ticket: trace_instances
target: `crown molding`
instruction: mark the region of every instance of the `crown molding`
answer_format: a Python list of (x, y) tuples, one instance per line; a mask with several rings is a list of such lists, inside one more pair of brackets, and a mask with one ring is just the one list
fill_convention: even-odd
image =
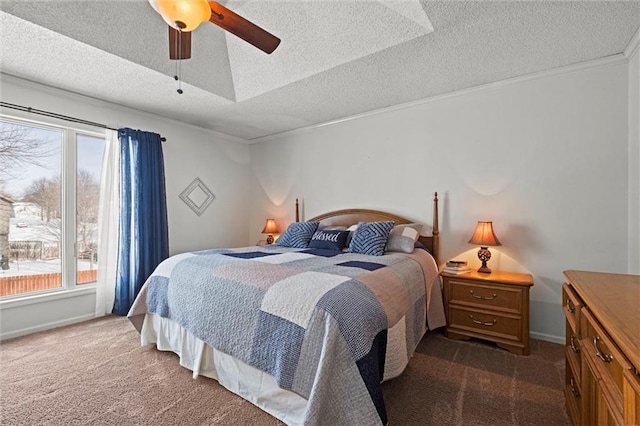
[(628, 58), (623, 53), (589, 61), (573, 64), (552, 69), (533, 73), (494, 82), (471, 87), (406, 103), (383, 108), (370, 111), (335, 120), (264, 136), (248, 140), (252, 144), (265, 142), (284, 137), (306, 133), (320, 128), (332, 126), (351, 121), (373, 116), (426, 104), (444, 99), (495, 89), (501, 87), (558, 75), (567, 74), (590, 69), (594, 69), (612, 66), (624, 63), (628, 63)]
[(630, 60), (638, 51), (640, 47), (640, 27), (638, 30), (632, 38), (624, 50), (623, 53), (626, 58)]

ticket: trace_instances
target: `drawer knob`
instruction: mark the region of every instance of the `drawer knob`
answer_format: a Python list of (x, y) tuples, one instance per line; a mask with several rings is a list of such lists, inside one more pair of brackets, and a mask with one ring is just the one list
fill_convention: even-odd
[(606, 363), (609, 363), (613, 361), (613, 355), (604, 353), (600, 350), (599, 345), (600, 340), (601, 340), (599, 336), (594, 336), (593, 341), (594, 347), (596, 351), (596, 356)]
[(570, 380), (570, 388), (573, 395), (577, 398), (581, 397), (575, 385), (575, 382), (573, 377), (571, 377)]
[(572, 350), (576, 353), (578, 353), (580, 352), (580, 348), (575, 344), (575, 335), (572, 334), (570, 340), (570, 346)]
[(482, 325), (485, 326), (492, 326), (496, 324), (497, 323), (497, 319), (493, 319), (492, 322), (485, 322), (474, 319), (473, 315), (469, 315), (469, 318), (476, 324)]
[(493, 293), (491, 297), (481, 296), (476, 295), (473, 290), (469, 290), (470, 293), (474, 298), (482, 300), (492, 300), (496, 298), (497, 296), (497, 294)]

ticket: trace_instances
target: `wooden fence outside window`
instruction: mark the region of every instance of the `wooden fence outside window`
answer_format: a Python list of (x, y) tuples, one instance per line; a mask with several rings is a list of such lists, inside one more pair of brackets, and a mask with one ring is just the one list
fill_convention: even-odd
[[(47, 273), (49, 274), (26, 275), (20, 276), (0, 277), (0, 296), (13, 295), (61, 287), (61, 273)], [(97, 278), (97, 270), (83, 270), (77, 272), (77, 284), (81, 284), (95, 282)]]

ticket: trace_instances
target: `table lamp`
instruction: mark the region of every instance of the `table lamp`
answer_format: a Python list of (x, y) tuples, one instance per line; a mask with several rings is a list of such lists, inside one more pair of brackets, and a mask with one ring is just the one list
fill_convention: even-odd
[(500, 246), (501, 244), (494, 233), (491, 221), (478, 221), (478, 223), (469, 243), (482, 246), (478, 252), (478, 257), (481, 261), (482, 265), (477, 271), (481, 273), (491, 273), (491, 269), (487, 267), (487, 263), (491, 257), (491, 254), (487, 246)]
[(262, 231), (263, 234), (268, 234), (268, 236), (266, 240), (266, 244), (272, 244), (274, 243), (274, 239), (272, 234), (277, 233), (279, 232), (276, 223), (274, 219), (267, 219), (263, 230)]

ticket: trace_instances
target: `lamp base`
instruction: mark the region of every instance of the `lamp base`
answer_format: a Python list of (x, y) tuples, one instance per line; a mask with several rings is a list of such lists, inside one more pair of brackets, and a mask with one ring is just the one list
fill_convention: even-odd
[(492, 271), (490, 268), (486, 267), (486, 261), (477, 271), (477, 272), (482, 273), (486, 273), (490, 274)]
[(266, 244), (269, 245), (274, 243), (274, 239), (273, 235), (269, 234), (266, 240)]
[(477, 272), (482, 273), (492, 273), (491, 269), (487, 267), (487, 261), (491, 259), (491, 254), (487, 247), (481, 247), (478, 252), (478, 258), (481, 260), (482, 264), (480, 268), (479, 268)]

